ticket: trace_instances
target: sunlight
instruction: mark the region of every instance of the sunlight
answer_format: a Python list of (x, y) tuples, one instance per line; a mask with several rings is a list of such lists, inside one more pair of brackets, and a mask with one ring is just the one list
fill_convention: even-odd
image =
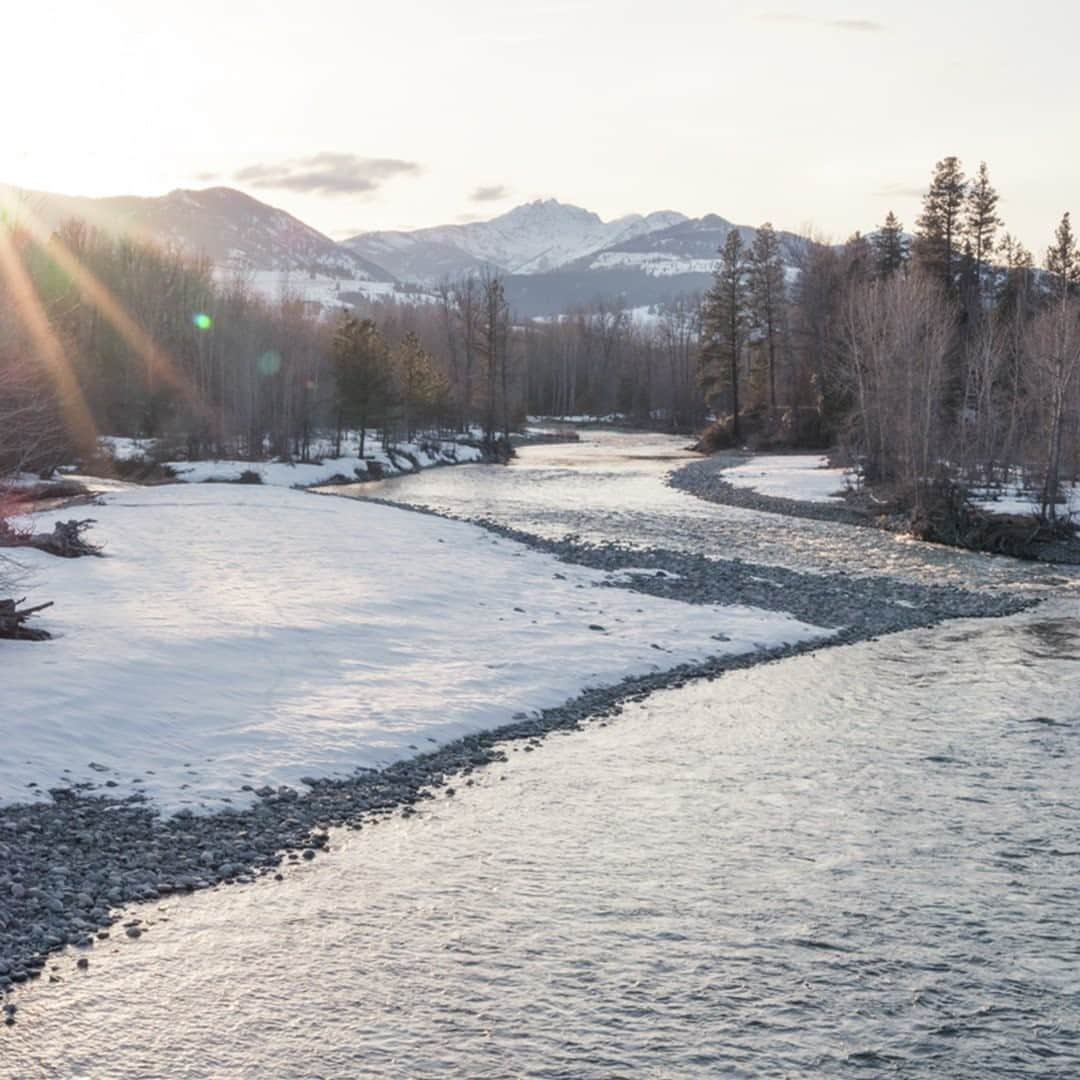
[(63, 412), (68, 433), (78, 448), (89, 451), (96, 447), (97, 432), (95, 423), (63, 346), (52, 326), (16, 249), (11, 231), (7, 226), (0, 228), (0, 274), (12, 295), (16, 312), (33, 340), (38, 354), (56, 388), (58, 403)]
[[(26, 205), (22, 204), (17, 207), (3, 206), (4, 212), (15, 220), (22, 219), (32, 235), (40, 242), (53, 260), (78, 286), (89, 303), (98, 310), (133, 352), (144, 361), (150, 381), (159, 380), (182, 397), (184, 401), (205, 418), (210, 418), (213, 413), (179, 368), (146, 330), (138, 323), (100, 280), (78, 260), (63, 242), (58, 233), (47, 228)], [(23, 279), (21, 294), (27, 290), (34, 298), (43, 331), (52, 336), (63, 358), (63, 350), (48, 324), (48, 320), (36, 296), (29, 278), (11, 248), (10, 236), (6, 234), (7, 248)], [(64, 356), (64, 366), (77, 392), (91, 430), (95, 426), (76, 383), (69, 363)], [(211, 316), (198, 312), (192, 319), (199, 330), (209, 330), (212, 324)]]

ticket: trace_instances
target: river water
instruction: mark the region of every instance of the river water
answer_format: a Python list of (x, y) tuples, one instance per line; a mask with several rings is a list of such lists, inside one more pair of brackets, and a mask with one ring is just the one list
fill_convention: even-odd
[(651, 695), (615, 720), (523, 749), (410, 817), (334, 837), (332, 855), (288, 872), (283, 882), (219, 889), (142, 909), (150, 931), (134, 943), (116, 934), (91, 952), (89, 972), (77, 971), (72, 953), (55, 959), (58, 984), (37, 983), (20, 997), (19, 1024), (0, 1033), (0, 1075), (26, 1077), (842, 1077), (1078, 1077), (1080, 1070), (1080, 612), (1075, 572), (914, 545), (868, 530), (715, 507), (662, 486), (662, 475), (681, 455), (672, 439), (602, 436), (580, 447), (531, 447), (513, 467), (444, 470), (388, 483), (377, 494), (500, 519), (539, 532), (654, 543), (812, 569), (835, 568), (1046, 594), (1044, 605), (1009, 619), (960, 621), (800, 657)]

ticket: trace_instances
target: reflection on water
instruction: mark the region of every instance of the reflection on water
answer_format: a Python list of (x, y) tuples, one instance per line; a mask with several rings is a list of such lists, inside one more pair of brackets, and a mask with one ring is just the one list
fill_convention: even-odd
[(671, 470), (701, 457), (687, 450), (685, 437), (595, 431), (582, 433), (581, 444), (526, 446), (509, 466), (475, 466), (441, 469), (380, 482), (327, 490), (360, 498), (375, 497), (432, 508), (466, 518), (487, 518), (548, 537), (578, 534), (584, 539), (669, 548), (806, 570), (882, 573), (929, 584), (955, 584), (973, 588), (1034, 587), (1037, 583), (1075, 585), (1077, 574), (1072, 568), (1044, 566), (922, 543), (871, 529), (719, 506), (667, 486), (662, 478)]
[[(921, 630), (656, 694), (611, 723), (525, 751), (413, 818), (334, 838), (334, 854), (284, 881), (199, 895), (150, 909), (158, 923), (137, 943), (98, 946), (86, 976), (65, 955), (60, 986), (38, 986), (26, 995), (0, 1073), (24, 1076), (116, 1076), (657, 1077), (894, 1075), (928, 1077), (1073, 1077), (1080, 1074), (1080, 942), (1074, 930), (1080, 906), (1080, 667), (1045, 647), (1047, 619), (1037, 611), (999, 622), (955, 624), (949, 634)], [(1080, 605), (1059, 604), (1048, 624), (1075, 636)]]
[[(69, 953), (56, 960), (60, 984), (36, 984), (21, 996), (20, 1023), (0, 1034), (0, 1075), (7, 1077), (763, 1077), (1074, 1077), (1080, 1074), (1080, 791), (1080, 598), (1063, 588), (1058, 599), (1007, 620), (958, 622), (784, 661), (650, 696), (616, 721), (525, 749), (409, 818), (334, 837), (332, 854), (272, 882), (180, 898), (139, 912), (152, 926), (137, 943), (114, 938), (95, 947), (86, 973)], [(392, 484), (467, 514), (490, 513), (506, 490), (505, 520), (610, 537), (629, 522), (673, 546), (724, 542), (723, 551), (799, 562), (773, 545), (786, 536), (784, 520), (702, 504), (658, 484), (654, 439), (635, 460), (602, 446), (585, 450), (544, 447), (512, 468), (446, 470)], [(1016, 585), (1043, 580), (1044, 568), (907, 545), (868, 531), (808, 522), (794, 528), (811, 564), (860, 563), (910, 574)]]

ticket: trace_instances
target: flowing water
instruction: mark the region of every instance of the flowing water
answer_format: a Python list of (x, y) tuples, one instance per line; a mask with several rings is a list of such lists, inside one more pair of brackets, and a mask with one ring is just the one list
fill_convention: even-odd
[(55, 958), (57, 984), (38, 983), (20, 996), (19, 1024), (0, 1032), (0, 1075), (26, 1077), (839, 1077), (1080, 1077), (1080, 610), (1075, 573), (903, 543), (873, 531), (726, 509), (663, 488), (659, 477), (680, 456), (671, 440), (606, 436), (585, 447), (533, 447), (514, 467), (446, 470), (390, 483), (377, 492), (538, 530), (706, 550), (815, 570), (836, 567), (1031, 591), (1050, 597), (1042, 606), (1006, 620), (966, 620), (809, 655), (654, 694), (614, 721), (523, 749), (413, 816), (334, 838), (332, 855), (288, 872), (283, 882), (219, 889), (142, 909), (150, 931), (135, 943), (117, 935), (92, 950), (88, 972), (76, 971), (74, 953)]

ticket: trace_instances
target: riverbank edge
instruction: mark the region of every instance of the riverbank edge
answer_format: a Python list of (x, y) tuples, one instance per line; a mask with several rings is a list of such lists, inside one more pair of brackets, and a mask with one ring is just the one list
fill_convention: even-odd
[[(863, 527), (885, 532), (906, 533), (906, 529), (891, 525), (888, 519), (848, 505), (812, 502), (762, 494), (750, 488), (739, 487), (722, 478), (723, 470), (753, 460), (754, 454), (735, 454), (721, 452), (686, 464), (667, 475), (665, 481), (669, 486), (706, 501), (736, 508)], [(1070, 542), (1059, 541), (1042, 545), (1034, 558), (1021, 560), (1068, 566), (1080, 565), (1080, 539)], [(998, 552), (984, 551), (980, 553), (1002, 558), (1018, 558)], [(941, 544), (961, 551), (974, 550), (964, 547)]]
[[(517, 714), (506, 723), (378, 770), (366, 770), (346, 779), (304, 778), (309, 791), (258, 789), (254, 805), (201, 816), (183, 813), (165, 819), (139, 796), (116, 799), (92, 790), (51, 789), (52, 803), (0, 807), (0, 969), (0, 996), (43, 973), (49, 956), (72, 944), (83, 951), (110, 935), (127, 906), (225, 883), (246, 883), (279, 872), (282, 864), (312, 858), (329, 847), (331, 827), (359, 829), (399, 812), (411, 817), (423, 800), (454, 794), (453, 783), (466, 783), (474, 770), (507, 759), (507, 746), (524, 741), (529, 750), (552, 732), (577, 730), (589, 721), (607, 721), (628, 704), (661, 690), (833, 646), (966, 617), (998, 617), (1023, 611), (1039, 601), (978, 595), (950, 586), (914, 586), (886, 578), (852, 579), (843, 575), (811, 575), (738, 560), (720, 561), (665, 549), (583, 544), (571, 537), (553, 540), (477, 519), (487, 531), (556, 555), (559, 559), (629, 576), (608, 584), (692, 603), (741, 603), (787, 611), (817, 625), (832, 618), (833, 636), (634, 676), (607, 687), (590, 689), (556, 707), (528, 716)], [(372, 498), (401, 509), (447, 517), (432, 510)], [(137, 922), (124, 927), (130, 937), (143, 932)]]

